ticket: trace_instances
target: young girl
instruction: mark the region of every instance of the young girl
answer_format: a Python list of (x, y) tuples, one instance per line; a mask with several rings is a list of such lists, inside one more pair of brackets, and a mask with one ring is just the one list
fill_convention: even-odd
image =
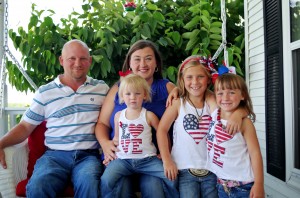
[(135, 173), (141, 173), (150, 175), (161, 178), (166, 188), (165, 193), (166, 197), (179, 197), (179, 196), (176, 186), (176, 180), (169, 180), (164, 174), (162, 162), (156, 155), (157, 150), (152, 141), (152, 136), (151, 127), (157, 129), (159, 121), (156, 115), (142, 107), (143, 102), (150, 102), (151, 98), (151, 93), (150, 88), (146, 80), (139, 76), (134, 74), (129, 74), (121, 80), (119, 91), (120, 104), (121, 103), (125, 102), (127, 108), (115, 114), (115, 135), (113, 140), (118, 146), (119, 151), (116, 154), (118, 158), (110, 162), (107, 166), (101, 178), (101, 185), (102, 197), (117, 197), (114, 193), (118, 181), (121, 177), (131, 175)]
[[(168, 178), (172, 180), (176, 179), (178, 174), (180, 197), (192, 198), (201, 196), (206, 198), (217, 197), (216, 183), (217, 181), (216, 175), (205, 169), (207, 158), (206, 137), (209, 125), (211, 119), (210, 112), (217, 108), (213, 94), (209, 94), (207, 88), (211, 81), (211, 72), (215, 71), (212, 65), (206, 58), (199, 56), (190, 56), (182, 63), (179, 69), (177, 81), (180, 100), (173, 100), (172, 105), (167, 108), (160, 121), (157, 133), (158, 144), (163, 163), (165, 174)], [(173, 145), (171, 154), (167, 142), (168, 132), (174, 120), (173, 135)]]
[(214, 87), (217, 103), (220, 108), (214, 111), (212, 115), (212, 121), (207, 139), (208, 159), (208, 169), (216, 174), (218, 178), (217, 183), (218, 193), (219, 197), (250, 197), (264, 197), (264, 188), (263, 167), (262, 158), (256, 133), (254, 126), (250, 118), (244, 118), (242, 124), (241, 131), (233, 136), (228, 134), (223, 130), (229, 117), (238, 108), (244, 108), (250, 113), (250, 117), (255, 121), (255, 115), (252, 109), (252, 103), (244, 80), (239, 76), (232, 74), (223, 74), (217, 78)]

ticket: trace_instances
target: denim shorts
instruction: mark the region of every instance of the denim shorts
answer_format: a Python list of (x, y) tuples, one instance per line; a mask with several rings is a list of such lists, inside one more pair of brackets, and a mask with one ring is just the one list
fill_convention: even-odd
[(248, 198), (250, 194), (251, 189), (254, 183), (255, 182), (252, 182), (244, 185), (233, 187), (227, 187), (228, 191), (229, 192), (226, 192), (223, 185), (218, 183), (217, 185), (218, 193), (219, 198)]

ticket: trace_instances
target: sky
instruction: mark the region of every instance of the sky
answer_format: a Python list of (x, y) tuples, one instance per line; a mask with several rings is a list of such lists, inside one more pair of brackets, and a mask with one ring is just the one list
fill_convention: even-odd
[[(84, 0), (8, 0), (8, 29), (12, 29), (17, 30), (21, 26), (27, 29), (27, 25), (28, 25), (31, 14), (31, 7), (32, 3), (36, 3), (36, 9), (41, 10), (45, 10), (50, 9), (54, 10), (56, 14), (53, 17), (54, 23), (59, 23), (61, 18), (65, 18), (74, 10), (78, 12), (82, 11), (81, 10), (81, 6)], [(12, 86), (8, 85), (8, 103), (20, 103), (20, 98), (22, 98), (22, 102), (26, 105), (29, 105), (31, 102), (34, 94), (30, 93), (26, 94), (17, 92)], [(20, 64), (21, 64), (20, 60), (21, 56), (14, 48), (12, 43), (9, 38), (8, 45), (10, 49), (14, 56), (18, 59)]]

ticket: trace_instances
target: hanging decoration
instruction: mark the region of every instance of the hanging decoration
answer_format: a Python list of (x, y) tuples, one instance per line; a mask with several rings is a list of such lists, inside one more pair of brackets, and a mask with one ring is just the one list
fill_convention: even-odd
[(135, 5), (134, 0), (126, 0), (126, 2), (124, 4), (125, 10), (128, 11), (134, 11), (136, 8), (136, 3)]
[(212, 77), (213, 83), (219, 75), (221, 75), (225, 73), (231, 73), (236, 74), (236, 70), (234, 66), (229, 66), (228, 56), (228, 52), (226, 47), (227, 43), (226, 36), (226, 14), (225, 0), (221, 0), (221, 10), (222, 28), (222, 42), (221, 44), (212, 58), (212, 60), (217, 60), (217, 58), (221, 52), (222, 51), (224, 50), (224, 58), (223, 62), (218, 68), (218, 72), (212, 74)]

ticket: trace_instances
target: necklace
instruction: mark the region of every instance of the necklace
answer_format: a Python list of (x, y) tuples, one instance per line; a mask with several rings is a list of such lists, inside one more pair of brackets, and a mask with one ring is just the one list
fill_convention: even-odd
[(201, 114), (200, 116), (196, 107), (193, 102), (192, 102), (190, 98), (187, 99), (191, 102), (191, 103), (195, 110), (198, 117), (198, 121), (200, 122), (202, 118), (204, 107), (202, 109)]

